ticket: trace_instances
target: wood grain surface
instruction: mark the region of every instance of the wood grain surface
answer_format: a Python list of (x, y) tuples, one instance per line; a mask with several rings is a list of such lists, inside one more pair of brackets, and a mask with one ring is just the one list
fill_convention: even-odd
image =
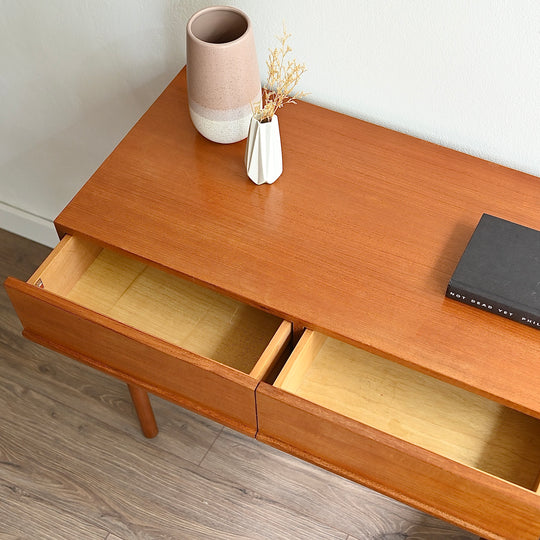
[(254, 392), (258, 382), (246, 374), (171, 344), (48, 292), (13, 278), (8, 278), (5, 282), (11, 300), (24, 327), (25, 337), (129, 383), (135, 385), (243, 432), (255, 435), (256, 429), (255, 396)]
[[(540, 421), (534, 418), (484, 398), (331, 338), (323, 338), (324, 342), (315, 353), (303, 350), (304, 357), (312, 359), (300, 382), (292, 375), (292, 389), (286, 379), (279, 387), (310, 401), (461, 463), (474, 467), (532, 490), (540, 471)], [(310, 336), (316, 343), (321, 338), (314, 333)]]
[(285, 173), (273, 185), (256, 186), (247, 178), (243, 162), (244, 144), (214, 145), (197, 133), (188, 117), (185, 71), (181, 72), (55, 221), (60, 232), (76, 232), (174, 273), (183, 275), (287, 319), (331, 335), (533, 415), (540, 416), (540, 341), (538, 331), (445, 298), (444, 289), (483, 211), (540, 230), (540, 182), (537, 178), (303, 102), (279, 113)]
[(536, 493), (441, 456), (341, 415), (262, 382), (257, 391), (257, 404), (259, 424), (257, 439), (298, 457), (311, 462), (469, 530), (491, 540), (537, 540), (540, 532), (540, 501)]
[[(0, 289), (0, 538), (119, 540), (168, 538), (182, 540), (200, 539), (367, 540), (371, 539), (468, 540), (476, 537), (379, 494), (278, 451), (154, 396), (150, 397), (160, 423), (160, 434), (150, 441), (141, 435), (126, 385), (102, 373), (29, 342), (20, 336), (21, 327), (4, 291)], [(0, 230), (0, 278), (11, 275), (27, 280), (50, 250)]]
[(185, 280), (104, 249), (88, 268), (67, 295), (68, 299), (176, 345), (249, 374), (282, 322), (278, 318)]

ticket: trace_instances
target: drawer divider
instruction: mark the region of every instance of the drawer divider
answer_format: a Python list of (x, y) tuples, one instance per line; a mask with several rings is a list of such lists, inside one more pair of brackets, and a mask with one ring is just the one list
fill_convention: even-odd
[(258, 381), (264, 379), (273, 369), (282, 356), (290, 342), (292, 334), (292, 323), (283, 320), (282, 322), (274, 335), (250, 373), (251, 377)]
[(293, 393), (298, 389), (305, 375), (323, 344), (326, 338), (323, 334), (307, 329), (301, 338), (279, 376), (276, 380), (274, 386)]

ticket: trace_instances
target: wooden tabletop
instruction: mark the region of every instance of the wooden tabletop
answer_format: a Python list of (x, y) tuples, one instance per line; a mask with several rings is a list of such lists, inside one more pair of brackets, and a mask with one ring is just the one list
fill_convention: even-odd
[(196, 132), (189, 118), (184, 68), (55, 221), (60, 233), (80, 234), (259, 307), (357, 345), (540, 417), (540, 331), (444, 298), (446, 285), (483, 211), (540, 230), (540, 179), (309, 104), (290, 105), (279, 112), (285, 173), (272, 185), (257, 186), (248, 179), (243, 162), (245, 142), (228, 145), (212, 144)]

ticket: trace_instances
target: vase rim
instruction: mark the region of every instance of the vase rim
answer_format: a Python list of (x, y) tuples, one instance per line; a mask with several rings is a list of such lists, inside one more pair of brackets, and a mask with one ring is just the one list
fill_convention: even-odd
[[(251, 22), (249, 17), (240, 9), (230, 6), (211, 6), (198, 11), (192, 15), (188, 21), (186, 29), (189, 37), (199, 43), (200, 45), (210, 47), (217, 47), (221, 48), (230, 46), (237, 43), (242, 40), (245, 40), (251, 29)], [(245, 29), (241, 35), (232, 40), (220, 43), (221, 42), (214, 42), (206, 41), (194, 34), (192, 27), (194, 22), (202, 16), (212, 12), (219, 12), (219, 11), (236, 13), (238, 15), (245, 21), (246, 25)]]
[(270, 119), (264, 122), (255, 117), (257, 116), (253, 114), (252, 118), (260, 124), (271, 124), (274, 119), (278, 120), (277, 119), (277, 113), (274, 113)]

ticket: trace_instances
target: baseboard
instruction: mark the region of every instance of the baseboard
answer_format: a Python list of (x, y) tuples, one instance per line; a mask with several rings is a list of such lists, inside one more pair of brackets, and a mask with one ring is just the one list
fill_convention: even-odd
[(58, 242), (58, 237), (52, 220), (48, 220), (30, 213), (11, 206), (0, 201), (0, 228), (50, 247), (54, 247)]

